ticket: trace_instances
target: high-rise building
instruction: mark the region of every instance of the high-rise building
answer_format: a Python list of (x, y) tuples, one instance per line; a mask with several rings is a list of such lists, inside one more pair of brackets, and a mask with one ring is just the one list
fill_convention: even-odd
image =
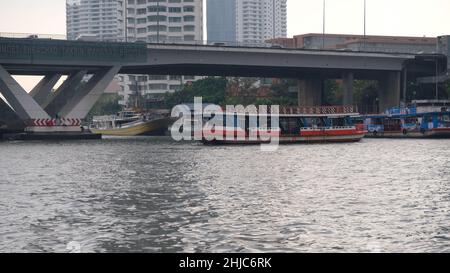
[(279, 37), (287, 37), (287, 0), (236, 0), (236, 38), (237, 42), (250, 43), (263, 43), (267, 40)]
[(238, 42), (246, 44), (260, 44), (271, 38), (287, 37), (287, 0), (207, 0), (207, 25), (208, 41), (215, 42)]
[(67, 0), (66, 5), (66, 15), (67, 37), (70, 41), (85, 36), (95, 36), (98, 40), (113, 41), (121, 41), (124, 37), (124, 30), (123, 1), (111, 0)]
[[(67, 0), (67, 33), (68, 39), (74, 39), (78, 37), (95, 35), (100, 40), (134, 42), (138, 41), (156, 43), (196, 43), (203, 40), (203, 0)], [(160, 94), (179, 90), (184, 83), (197, 79), (196, 77), (186, 76), (120, 75), (118, 78), (122, 87), (120, 94), (124, 97), (120, 104), (126, 105), (131, 94), (140, 93), (144, 95)]]
[(208, 42), (212, 43), (217, 42), (236, 42), (236, 0), (207, 0), (207, 32)]
[[(127, 0), (126, 5), (126, 33), (127, 41), (143, 41), (155, 43), (200, 43), (203, 39), (203, 0)], [(187, 82), (191, 82), (199, 78), (189, 76), (133, 75), (123, 75), (122, 80), (124, 87), (123, 96), (125, 100), (133, 93), (137, 90), (142, 94), (151, 95), (177, 91)]]

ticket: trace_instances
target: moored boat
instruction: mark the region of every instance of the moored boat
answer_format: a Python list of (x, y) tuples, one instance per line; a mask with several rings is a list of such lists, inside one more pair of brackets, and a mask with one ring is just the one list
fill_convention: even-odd
[(152, 135), (164, 135), (172, 120), (166, 114), (158, 113), (144, 113), (132, 111), (124, 111), (117, 114), (118, 115), (108, 116), (95, 116), (89, 128), (93, 133), (98, 134), (114, 136), (129, 136)]
[(367, 137), (380, 138), (450, 138), (450, 101), (441, 101), (436, 100), (432, 101), (414, 101), (409, 107), (393, 108), (387, 111), (383, 114), (362, 116), (361, 119), (367, 129)]
[[(213, 130), (203, 128), (202, 137), (204, 144), (252, 144), (265, 143), (276, 137), (279, 143), (313, 143), (336, 142), (356, 142), (361, 140), (366, 133), (363, 125), (354, 124), (352, 118), (359, 115), (354, 107), (350, 106), (338, 106), (334, 107), (307, 107), (281, 108), (279, 114), (270, 114), (263, 116), (265, 121), (261, 123), (261, 115), (247, 113), (243, 114), (237, 113), (223, 113), (223, 126), (214, 126)], [(270, 127), (271, 121), (274, 117), (278, 119), (278, 127)], [(237, 120), (246, 121), (239, 126)], [(231, 120), (235, 120), (231, 124), (227, 123)]]

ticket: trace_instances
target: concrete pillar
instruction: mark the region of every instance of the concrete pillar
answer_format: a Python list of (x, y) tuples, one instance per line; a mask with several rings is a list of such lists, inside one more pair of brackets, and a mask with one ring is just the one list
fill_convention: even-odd
[(354, 78), (354, 74), (350, 72), (344, 72), (342, 77), (343, 83), (343, 105), (353, 105), (354, 102), (353, 99), (354, 85), (353, 87)]
[(50, 116), (55, 117), (58, 112), (62, 109), (69, 99), (73, 97), (75, 93), (76, 89), (80, 84), (82, 80), (87, 73), (86, 69), (74, 73), (69, 76), (63, 83), (43, 104), (44, 109)]
[(298, 80), (298, 100), (299, 106), (322, 106), (323, 83), (323, 79), (307, 79), (305, 80)]
[(8, 127), (6, 129), (10, 131), (22, 130), (25, 128), (25, 124), (10, 107), (7, 103), (0, 98), (0, 123), (4, 124)]
[(379, 102), (379, 108), (380, 112), (383, 112), (390, 108), (400, 106), (401, 82), (401, 71), (395, 71), (393, 72), (388, 72), (380, 79)]
[(49, 74), (44, 77), (33, 89), (30, 93), (30, 94), (33, 98), (39, 105), (43, 106), (47, 100), (53, 88), (58, 81), (61, 77), (61, 75), (59, 74)]
[(0, 64), (0, 91), (3, 95), (16, 114), (18, 115), (21, 120), (26, 121), (32, 119), (46, 119), (50, 118), (49, 116), (42, 108), (19, 84)]
[(120, 66), (115, 66), (107, 69), (101, 70), (94, 74), (87, 84), (80, 88), (74, 96), (64, 106), (59, 113), (59, 116), (67, 118), (71, 118), (84, 119), (95, 104), (108, 86), (114, 78), (121, 68)]

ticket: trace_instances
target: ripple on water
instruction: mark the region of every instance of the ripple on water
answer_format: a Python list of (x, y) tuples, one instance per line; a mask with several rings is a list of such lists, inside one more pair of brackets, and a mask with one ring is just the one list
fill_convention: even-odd
[(70, 246), (80, 246), (82, 251), (139, 252), (261, 252), (348, 252), (352, 251), (371, 252), (389, 251), (402, 252), (450, 252), (450, 201), (449, 140), (365, 140), (356, 144), (300, 145), (281, 146), (279, 150), (271, 153), (261, 152), (257, 146), (210, 147), (192, 143), (174, 143), (164, 138), (113, 138), (100, 141), (53, 143), (49, 142), (0, 142), (0, 252), (17, 251), (21, 252), (48, 251), (66, 252)]

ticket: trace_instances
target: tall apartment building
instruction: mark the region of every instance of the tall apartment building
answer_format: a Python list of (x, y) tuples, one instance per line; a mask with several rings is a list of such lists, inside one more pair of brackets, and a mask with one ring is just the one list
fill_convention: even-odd
[(207, 23), (208, 41), (214, 41), (235, 42), (247, 44), (260, 44), (270, 39), (287, 36), (287, 0), (207, 0)]
[(208, 42), (212, 43), (217, 42), (236, 42), (236, 0), (207, 0), (207, 36)]
[(123, 1), (111, 0), (67, 0), (66, 5), (66, 15), (67, 37), (70, 40), (74, 40), (84, 35), (96, 36), (98, 40), (113, 41), (121, 41), (124, 37), (124, 28)]
[(236, 36), (238, 42), (251, 43), (262, 43), (269, 39), (280, 37), (287, 37), (287, 0), (236, 0)]
[[(69, 39), (75, 39), (80, 36), (87, 35), (97, 35), (98, 39), (113, 41), (165, 43), (195, 43), (203, 40), (203, 0), (67, 0), (67, 35)], [(126, 105), (130, 96), (139, 92), (143, 95), (154, 95), (179, 90), (184, 83), (197, 79), (191, 76), (120, 75), (119, 80), (123, 90), (119, 93), (124, 97), (120, 104)]]

